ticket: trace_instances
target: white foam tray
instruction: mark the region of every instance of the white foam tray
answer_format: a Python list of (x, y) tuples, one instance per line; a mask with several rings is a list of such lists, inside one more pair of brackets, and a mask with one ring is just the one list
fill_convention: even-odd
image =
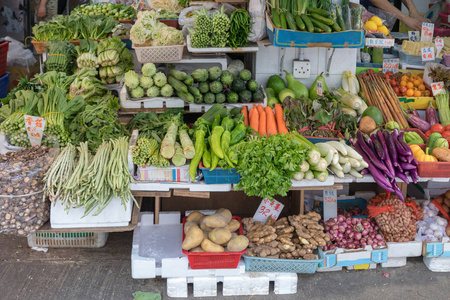
[(193, 48), (191, 44), (190, 37), (188, 34), (187, 39), (187, 48), (189, 52), (194, 53), (237, 53), (254, 52), (258, 52), (258, 48), (259, 49), (257, 44), (252, 42), (249, 42), (249, 46), (245, 47), (240, 47), (236, 49), (232, 49), (231, 47), (217, 48)]
[(185, 102), (181, 98), (175, 97), (162, 97), (144, 98), (133, 100), (129, 98), (125, 85), (124, 85), (120, 91), (119, 95), (120, 103), (121, 108), (137, 108), (135, 109), (142, 108), (182, 108), (185, 106)]

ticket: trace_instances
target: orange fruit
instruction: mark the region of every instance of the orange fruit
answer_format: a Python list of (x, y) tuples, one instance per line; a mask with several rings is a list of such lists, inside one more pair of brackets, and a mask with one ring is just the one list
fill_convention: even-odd
[(414, 87), (414, 83), (412, 82), (407, 82), (406, 88), (407, 87), (409, 89), (413, 89)]
[(422, 83), (420, 81), (416, 79), (414, 82), (413, 81), (415, 87), (417, 87)]
[(409, 80), (409, 76), (405, 75), (404, 74), (401, 78), (401, 80), (407, 82)]
[(421, 91), (416, 90), (415, 92), (414, 90), (414, 97), (421, 97), (422, 95)]
[(404, 81), (402, 77), (402, 81), (400, 82), (400, 86), (407, 86), (407, 82), (405, 79)]
[(424, 84), (421, 83), (418, 87), (419, 90), (421, 91), (425, 91), (425, 87)]
[(406, 93), (406, 96), (410, 97), (414, 96), (414, 90), (412, 89), (408, 89)]
[(429, 95), (431, 94), (429, 90), (426, 90), (423, 92), (423, 96), (427, 97), (431, 96)]
[(410, 80), (413, 81), (417, 79), (417, 77), (415, 75), (411, 74), (410, 76)]

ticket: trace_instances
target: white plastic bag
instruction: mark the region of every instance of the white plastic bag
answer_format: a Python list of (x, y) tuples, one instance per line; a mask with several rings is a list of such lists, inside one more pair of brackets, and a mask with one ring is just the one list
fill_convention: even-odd
[(265, 38), (267, 34), (266, 28), (265, 11), (265, 1), (259, 0), (250, 0), (249, 4), (248, 11), (252, 19), (251, 32), (248, 37), (248, 41), (255, 42), (261, 40)]
[(36, 63), (36, 59), (34, 57), (32, 52), (24, 47), (24, 44), (8, 36), (7, 35), (4, 39), (10, 42), (8, 47), (7, 60), (7, 66), (21, 66), (26, 67), (34, 65)]
[(438, 216), (434, 216), (436, 217), (426, 219), (416, 222), (416, 227), (418, 230), (415, 240), (420, 241), (441, 241), (443, 237), (447, 236), (445, 231), (448, 221)]
[(432, 218), (438, 215), (439, 211), (439, 210), (431, 201), (427, 200), (428, 201), (423, 202), (422, 206), (425, 220), (426, 219), (429, 218)]
[(424, 83), (426, 86), (431, 88), (431, 83), (435, 82), (434, 81), (429, 75), (429, 72), (430, 74), (432, 68), (436, 68), (436, 67), (444, 69), (449, 69), (449, 68), (439, 63), (429, 62), (425, 64), (425, 66), (423, 78)]

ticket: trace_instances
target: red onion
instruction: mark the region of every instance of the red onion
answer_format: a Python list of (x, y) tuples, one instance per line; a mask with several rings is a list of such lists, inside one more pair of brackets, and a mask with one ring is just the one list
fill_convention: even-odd
[(346, 230), (346, 228), (342, 226), (339, 226), (339, 232), (344, 233)]
[(385, 246), (385, 241), (383, 240), (378, 242), (379, 246)]
[(369, 228), (370, 227), (370, 223), (368, 221), (365, 221), (361, 222), (361, 223), (365, 229)]
[(329, 225), (325, 225), (324, 228), (325, 232), (327, 232), (331, 229)]
[(368, 239), (367, 243), (368, 245), (372, 245), (374, 243), (372, 239)]
[(368, 244), (366, 242), (362, 242), (360, 243), (361, 247), (362, 248), (363, 248)]
[(359, 232), (356, 232), (354, 235), (354, 239), (357, 240), (361, 240), (362, 236), (363, 235)]
[(328, 247), (330, 251), (331, 250), (332, 250), (336, 248), (336, 245), (333, 244)]
[(378, 244), (375, 240), (372, 245), (373, 248), (378, 247)]
[(353, 231), (349, 228), (348, 227), (345, 231), (345, 235), (349, 236), (349, 235), (353, 233)]
[(340, 227), (336, 224), (332, 225), (331, 229), (336, 230), (340, 229), (338, 228)]
[(337, 222), (340, 223), (345, 221), (345, 218), (341, 215), (340, 214), (337, 218)]
[(356, 245), (353, 243), (349, 243), (347, 246), (348, 249), (356, 249)]
[(343, 233), (342, 232), (338, 232), (340, 233), (337, 233), (337, 238), (339, 239), (343, 239), (344, 237)]
[(347, 235), (348, 237), (353, 239), (355, 234), (353, 231), (348, 234)]
[(362, 235), (365, 236), (369, 235), (368, 234), (368, 233), (367, 229), (366, 229), (362, 231)]
[(352, 220), (352, 224), (355, 225), (359, 222), (357, 220), (359, 219), (353, 218)]
[(376, 236), (375, 233), (372, 233), (369, 235), (372, 240), (374, 240)]
[(353, 243), (355, 241), (353, 239), (349, 238), (347, 240), (348, 245), (349, 243)]
[(378, 235), (377, 233), (376, 238), (378, 241), (383, 241), (384, 240), (382, 236), (379, 234)]
[(347, 218), (345, 222), (347, 222), (345, 223), (349, 225), (352, 224), (352, 218)]
[(338, 226), (342, 227), (347, 228), (349, 227), (347, 223), (343, 222), (338, 224), (340, 225)]

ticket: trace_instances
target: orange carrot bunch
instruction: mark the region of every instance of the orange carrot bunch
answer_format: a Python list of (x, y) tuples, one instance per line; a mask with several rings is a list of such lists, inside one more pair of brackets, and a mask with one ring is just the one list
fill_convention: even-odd
[(284, 118), (284, 113), (281, 104), (276, 104), (273, 111), (269, 106), (263, 108), (261, 104), (257, 105), (259, 106), (254, 105), (248, 112), (247, 106), (242, 108), (241, 112), (244, 116), (244, 123), (252, 128), (260, 134), (260, 136), (267, 136), (279, 133), (287, 134), (288, 132)]

